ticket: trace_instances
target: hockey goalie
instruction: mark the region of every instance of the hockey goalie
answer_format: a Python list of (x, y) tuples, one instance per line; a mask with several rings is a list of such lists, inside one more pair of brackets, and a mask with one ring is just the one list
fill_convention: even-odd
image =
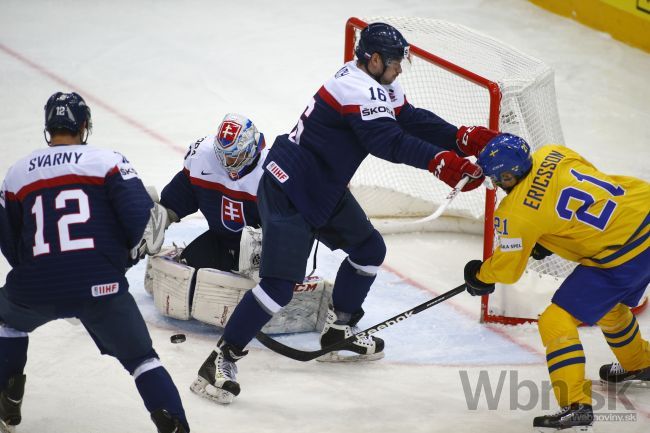
[[(226, 115), (215, 133), (196, 140), (186, 153), (183, 167), (163, 189), (159, 201), (155, 190), (150, 189), (150, 194), (166, 211), (160, 222), (159, 246), (163, 243), (164, 231), (169, 225), (199, 210), (207, 220), (209, 229), (183, 248), (175, 246), (167, 247), (148, 259), (144, 288), (153, 295), (155, 307), (165, 316), (183, 320), (195, 319), (223, 328), (243, 294), (257, 285), (262, 241), (262, 233), (256, 201), (256, 192), (267, 151), (263, 136), (248, 117), (232, 113)], [(293, 300), (266, 325), (264, 331), (270, 333), (304, 332), (320, 330), (324, 324), (331, 295), (331, 285), (319, 277), (311, 276), (295, 286)]]

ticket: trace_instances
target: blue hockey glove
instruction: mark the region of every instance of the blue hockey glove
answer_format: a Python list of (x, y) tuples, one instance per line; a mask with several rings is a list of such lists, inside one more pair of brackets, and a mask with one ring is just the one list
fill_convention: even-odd
[(468, 293), (473, 296), (481, 296), (491, 294), (495, 289), (495, 284), (490, 284), (480, 281), (476, 276), (482, 264), (482, 260), (471, 260), (465, 265), (464, 272), (464, 277)]

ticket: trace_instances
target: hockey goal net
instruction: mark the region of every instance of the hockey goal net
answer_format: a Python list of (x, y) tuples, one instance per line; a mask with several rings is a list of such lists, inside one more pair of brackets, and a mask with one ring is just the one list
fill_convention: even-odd
[[(386, 22), (399, 29), (411, 45), (411, 66), (399, 78), (409, 101), (415, 106), (428, 109), (455, 125), (481, 125), (524, 137), (534, 150), (548, 143), (564, 143), (555, 97), (553, 70), (542, 62), (492, 38), (460, 25), (439, 20), (409, 17), (373, 17), (361, 19), (351, 17), (346, 24), (344, 61), (353, 60), (358, 33), (371, 22)], [(390, 163), (369, 155), (350, 183), (352, 191), (380, 231), (385, 232), (426, 230), (459, 231), (481, 233), (484, 238), (484, 257), (491, 255), (494, 243), (493, 216), (495, 205), (501, 197), (500, 193), (482, 188), (457, 196), (443, 216), (426, 226), (418, 226), (408, 220), (429, 215), (442, 203), (450, 188), (426, 172), (404, 165)], [(530, 260), (526, 272), (516, 284), (498, 288), (492, 296), (482, 298), (481, 321), (514, 324), (534, 321), (547, 305), (562, 279), (572, 271), (575, 265), (554, 255), (540, 261)], [(390, 219), (390, 223), (382, 223), (382, 219)]]

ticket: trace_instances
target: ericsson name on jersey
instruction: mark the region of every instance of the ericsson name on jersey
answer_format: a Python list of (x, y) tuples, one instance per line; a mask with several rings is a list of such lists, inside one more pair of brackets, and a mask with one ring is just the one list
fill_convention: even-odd
[(9, 297), (16, 302), (35, 303), (64, 303), (68, 301), (114, 294), (125, 290), (129, 287), (123, 271), (132, 264), (128, 252), (140, 241), (153, 204), (136, 172), (127, 159), (119, 153), (86, 145), (52, 146), (35, 151), (12, 166), (9, 170), (3, 184), (0, 203), (0, 245), (12, 268), (7, 277), (6, 288)]
[(627, 262), (650, 246), (650, 184), (636, 178), (602, 173), (578, 154), (570, 149), (559, 145), (547, 145), (534, 152), (531, 172), (516, 185), (500, 204), (495, 214), (494, 221), (499, 240), (493, 256), (485, 261), (477, 278), (482, 281), (512, 283), (518, 280), (524, 270), (533, 247), (537, 243), (564, 258), (588, 266), (608, 268)]
[(217, 158), (213, 146), (215, 135), (213, 134), (199, 139), (191, 145), (185, 157), (183, 169), (166, 185), (161, 194), (161, 204), (172, 210), (181, 218), (200, 210), (206, 218), (210, 229), (233, 247), (238, 247), (242, 229), (246, 226), (259, 226), (260, 220), (256, 204), (258, 183), (263, 171), (262, 165), (269, 150), (263, 148), (257, 160), (251, 163), (238, 179), (233, 179)]
[(437, 153), (443, 150), (455, 148), (455, 136), (457, 128), (427, 110), (417, 108), (408, 103), (400, 85), (396, 82), (390, 85), (381, 85), (352, 62), (346, 64), (320, 88), (308, 105), (291, 134), (277, 137), (267, 157), (266, 169), (290, 198), (292, 202), (311, 225), (318, 228), (327, 221), (343, 194), (350, 180), (364, 159), (370, 154), (395, 163), (404, 163), (424, 170)]

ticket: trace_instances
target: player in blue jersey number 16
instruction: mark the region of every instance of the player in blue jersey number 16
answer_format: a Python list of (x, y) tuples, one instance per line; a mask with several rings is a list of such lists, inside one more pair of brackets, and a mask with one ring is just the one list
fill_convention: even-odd
[[(453, 187), (464, 177), (471, 179), (462, 190), (467, 191), (479, 187), (484, 179), (481, 169), (465, 157), (475, 156), (496, 132), (483, 127), (456, 127), (433, 113), (410, 104), (396, 79), (402, 71), (402, 64), (409, 61), (409, 44), (397, 29), (385, 23), (373, 23), (361, 32), (355, 60), (347, 63), (314, 94), (291, 133), (277, 136), (263, 164), (264, 170), (257, 192), (257, 203), (264, 233), (261, 257), (260, 282), (243, 296), (225, 327), (219, 350), (206, 360), (204, 372), (215, 377), (210, 382), (235, 395), (241, 390), (236, 378), (236, 362), (247, 354), (245, 347), (271, 318), (291, 301), (295, 284), (303, 281), (307, 270), (307, 261), (316, 238), (331, 249), (341, 249), (347, 253), (336, 275), (331, 303), (320, 339), (321, 346), (328, 346), (350, 336), (364, 314), (362, 306), (387, 251), (383, 240), (347, 187), (362, 161), (370, 154), (394, 163), (401, 163), (432, 172), (434, 176)], [(319, 361), (352, 361), (375, 360), (383, 357), (384, 341), (377, 337), (357, 338), (341, 351), (329, 354)]]

